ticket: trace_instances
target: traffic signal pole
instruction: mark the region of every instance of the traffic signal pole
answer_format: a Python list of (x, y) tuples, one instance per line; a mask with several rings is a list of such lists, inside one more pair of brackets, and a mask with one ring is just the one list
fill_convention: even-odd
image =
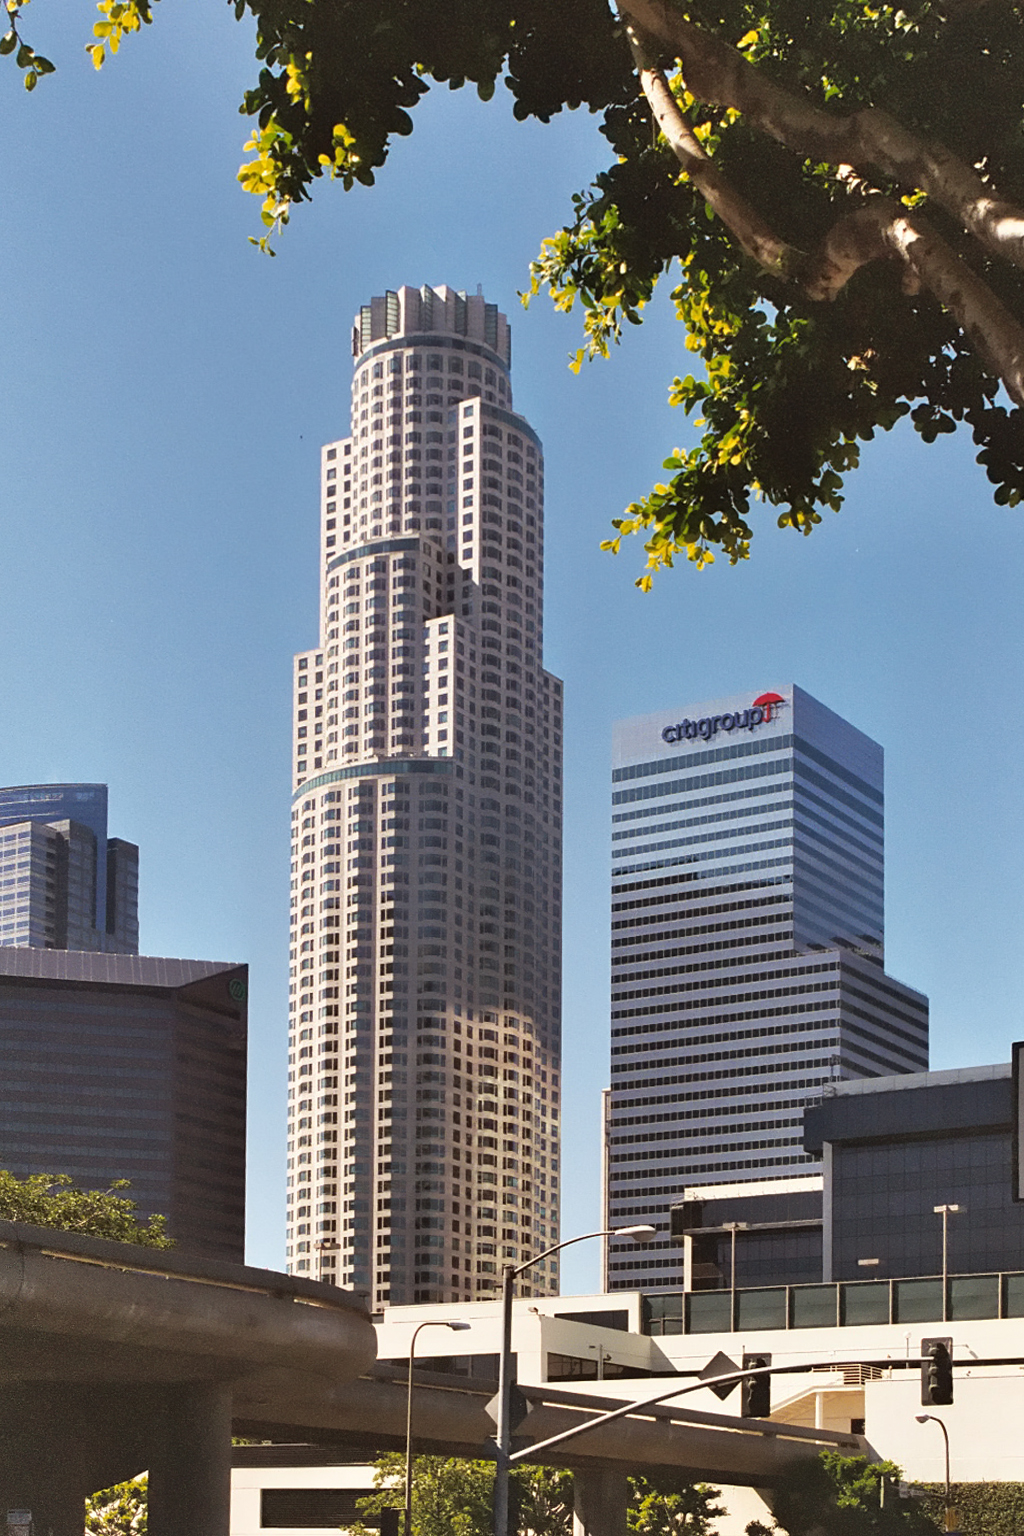
[(777, 1374), (817, 1369), (820, 1365), (833, 1366), (836, 1362), (830, 1361), (797, 1366), (748, 1368), (741, 1369), (715, 1377), (704, 1378), (683, 1387), (676, 1386), (651, 1397), (629, 1403), (617, 1409), (606, 1412), (585, 1423), (533, 1444), (511, 1455), (509, 1460), (512, 1464), (534, 1456), (540, 1451), (564, 1442), (590, 1430), (679, 1396), (725, 1384), (741, 1383), (750, 1378), (762, 1378)]
[[(755, 1379), (770, 1378), (774, 1375), (801, 1374), (815, 1370), (836, 1369), (836, 1360), (829, 1360), (781, 1366), (745, 1367), (718, 1376), (701, 1378), (683, 1387), (674, 1386), (649, 1397), (626, 1404), (617, 1409), (605, 1412), (586, 1422), (530, 1445), (509, 1455), (507, 1465), (511, 1466), (526, 1459), (536, 1457), (537, 1453), (574, 1438), (591, 1430), (683, 1395), (723, 1385), (732, 1385)], [(925, 1364), (921, 1359), (906, 1362), (911, 1366)], [(891, 1359), (879, 1364), (893, 1366)]]

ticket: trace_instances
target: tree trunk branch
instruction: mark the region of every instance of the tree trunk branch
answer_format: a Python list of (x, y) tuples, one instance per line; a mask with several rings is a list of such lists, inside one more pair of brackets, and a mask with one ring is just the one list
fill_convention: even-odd
[(774, 277), (797, 284), (811, 300), (832, 301), (859, 268), (875, 260), (898, 258), (904, 266), (910, 285), (924, 287), (952, 314), (972, 346), (1004, 384), (1014, 402), (1024, 406), (1024, 329), (984, 283), (925, 221), (887, 198), (873, 197), (859, 209), (838, 219), (814, 253), (804, 253), (782, 241), (721, 173), (700, 144), (661, 71), (651, 66), (643, 39), (630, 27), (630, 39), (646, 98), (659, 125), (681, 166), (751, 259)]
[(985, 283), (920, 216), (892, 205), (893, 216), (884, 234), (888, 245), (920, 279), (922, 285), (954, 316), (972, 347), (1003, 382), (1014, 403), (1024, 407), (1024, 329)]
[(736, 109), (751, 123), (802, 157), (878, 171), (906, 186), (922, 189), (990, 250), (1024, 269), (1024, 208), (996, 196), (972, 168), (939, 143), (923, 139), (903, 127), (882, 109), (872, 108), (842, 117), (833, 115), (774, 84), (727, 42), (680, 16), (666, 0), (628, 0), (620, 7), (623, 17), (672, 50), (680, 60), (688, 91), (704, 103)]
[(783, 278), (794, 254), (728, 181), (701, 146), (661, 71), (651, 64), (643, 42), (630, 26), (628, 32), (642, 87), (656, 121), (685, 172), (748, 255), (763, 268)]

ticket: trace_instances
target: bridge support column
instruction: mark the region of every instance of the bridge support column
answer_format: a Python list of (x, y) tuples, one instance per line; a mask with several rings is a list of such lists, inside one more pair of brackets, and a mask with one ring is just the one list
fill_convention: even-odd
[(40, 1491), (32, 1505), (33, 1527), (38, 1536), (81, 1536), (85, 1520), (84, 1495), (78, 1490), (61, 1487), (59, 1480)]
[(626, 1536), (627, 1526), (628, 1485), (626, 1473), (606, 1468), (573, 1471), (574, 1503), (573, 1536)]
[(159, 1453), (150, 1466), (148, 1528), (150, 1536), (229, 1536), (231, 1443), (231, 1390), (204, 1384), (174, 1389), (169, 1393)]

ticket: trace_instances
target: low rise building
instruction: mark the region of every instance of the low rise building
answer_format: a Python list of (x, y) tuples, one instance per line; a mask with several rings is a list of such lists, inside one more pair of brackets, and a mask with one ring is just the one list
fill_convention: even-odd
[[(833, 1085), (804, 1108), (803, 1145), (821, 1164), (823, 1173), (785, 1179), (688, 1187), (671, 1209), (671, 1234), (684, 1254), (682, 1290), (661, 1297), (666, 1318), (680, 1314), (683, 1293), (839, 1279), (848, 1281), (942, 1275), (944, 1243), (947, 1270), (957, 1272), (956, 1297), (993, 1290), (997, 1272), (1024, 1269), (1024, 1205), (1013, 1200), (1013, 1093), (1009, 1063), (850, 1081)], [(713, 1309), (725, 1301), (700, 1303)]]

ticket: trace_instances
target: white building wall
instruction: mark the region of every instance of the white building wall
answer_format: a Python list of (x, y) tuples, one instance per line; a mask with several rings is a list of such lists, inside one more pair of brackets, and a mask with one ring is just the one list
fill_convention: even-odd
[[(572, 1392), (638, 1401), (670, 1386), (677, 1372), (686, 1386), (720, 1351), (739, 1364), (745, 1352), (770, 1352), (775, 1365), (806, 1365), (808, 1370), (774, 1378), (772, 1421), (845, 1432), (862, 1419), (866, 1455), (896, 1461), (910, 1482), (941, 1483), (944, 1473), (941, 1431), (933, 1424), (917, 1424), (916, 1415), (929, 1410), (943, 1419), (950, 1433), (952, 1482), (1024, 1481), (1024, 1318), (800, 1329), (763, 1329), (740, 1333), (651, 1337), (640, 1332), (641, 1294), (631, 1293), (523, 1298), (515, 1303), (513, 1333), (519, 1381), (529, 1386), (546, 1383), (551, 1354), (594, 1362), (599, 1351), (607, 1361), (605, 1378), (561, 1383)], [(501, 1343), (497, 1302), (387, 1308), (378, 1327), (378, 1356), (384, 1361), (406, 1359), (413, 1328), (427, 1319), (457, 1318), (470, 1324), (468, 1331), (426, 1330), (417, 1340), (417, 1358), (425, 1369), (441, 1355), (496, 1355)], [(251, 1513), (258, 1510), (258, 1487), (370, 1487), (367, 1469), (297, 1467), (235, 1470), (232, 1536), (256, 1536)], [(953, 1338), (955, 1401), (949, 1408), (923, 1409), (920, 1402), (920, 1367), (901, 1368), (900, 1363), (919, 1356), (921, 1338), (945, 1334)], [(718, 1525), (719, 1536), (743, 1536), (749, 1520), (769, 1522), (767, 1507), (755, 1489), (723, 1486), (721, 1501), (730, 1513)], [(707, 1388), (668, 1400), (674, 1406), (727, 1415), (740, 1413), (739, 1387), (723, 1402)], [(629, 1331), (570, 1321), (555, 1314), (624, 1310), (628, 1313)], [(648, 1378), (613, 1378), (614, 1367), (652, 1372)], [(984, 1360), (1021, 1361), (986, 1367)]]

